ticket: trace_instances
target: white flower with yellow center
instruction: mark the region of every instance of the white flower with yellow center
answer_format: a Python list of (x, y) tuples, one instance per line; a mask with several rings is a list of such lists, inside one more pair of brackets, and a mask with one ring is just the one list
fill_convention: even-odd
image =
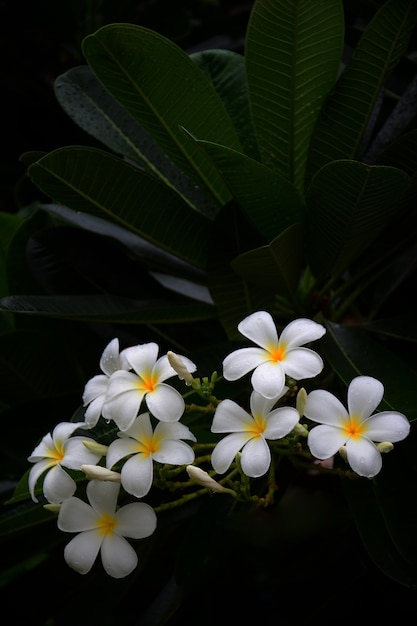
[(125, 538), (140, 539), (150, 536), (156, 530), (156, 515), (152, 507), (145, 503), (130, 503), (117, 509), (117, 504), (120, 487), (119, 483), (91, 480), (87, 486), (87, 494), (90, 505), (77, 497), (70, 497), (62, 502), (58, 517), (58, 528), (64, 532), (79, 533), (65, 546), (64, 557), (68, 565), (81, 574), (89, 573), (100, 551), (102, 564), (107, 574), (115, 578), (125, 577), (135, 569), (138, 561), (137, 553)]
[(90, 450), (84, 445), (85, 441), (95, 444), (94, 440), (81, 436), (70, 437), (75, 430), (86, 428), (85, 423), (69, 422), (62, 422), (55, 427), (52, 432), (45, 435), (29, 456), (28, 461), (34, 464), (29, 473), (28, 483), (32, 501), (38, 502), (35, 493), (36, 484), (42, 475), (47, 471), (43, 483), (43, 492), (46, 499), (51, 503), (60, 503), (64, 499), (72, 496), (76, 489), (76, 483), (64, 468), (76, 470), (80, 470), (82, 464), (96, 464), (100, 459), (102, 454)]
[[(231, 433), (219, 441), (212, 452), (211, 461), (214, 470), (219, 474), (225, 473), (239, 451), (242, 450), (240, 462), (242, 470), (248, 477), (256, 478), (262, 476), (268, 471), (271, 461), (271, 453), (267, 440), (277, 440), (287, 435), (299, 421), (299, 412), (293, 407), (284, 407), (272, 408), (279, 398), (266, 398), (253, 390), (250, 399), (251, 415), (231, 399), (222, 400), (217, 407), (214, 416), (211, 431), (215, 433)], [(285, 386), (282, 395), (288, 390)]]
[(331, 457), (342, 448), (347, 461), (354, 472), (361, 476), (372, 478), (382, 469), (382, 459), (380, 451), (374, 442), (397, 442), (404, 439), (410, 432), (410, 423), (404, 415), (395, 411), (388, 411), (372, 414), (382, 400), (384, 388), (381, 382), (370, 376), (358, 376), (351, 381), (347, 393), (348, 411), (334, 395), (325, 390), (315, 390), (308, 394), (303, 414), (309, 419), (320, 424), (310, 430), (307, 441), (313, 457), (323, 460)]
[[(139, 412), (142, 400), (145, 400), (149, 412), (159, 420), (166, 422), (174, 422), (180, 419), (185, 409), (185, 403), (181, 394), (171, 386), (163, 382), (177, 374), (170, 364), (166, 354), (158, 359), (159, 346), (155, 343), (151, 342), (126, 349), (125, 354), (128, 361), (134, 371), (119, 370), (112, 375), (108, 383), (106, 400), (102, 409), (103, 418), (114, 421), (121, 431), (126, 431), (133, 423)], [(196, 371), (196, 365), (184, 356), (180, 356), (189, 372)]]
[(149, 414), (145, 413), (136, 418), (133, 424), (125, 431), (118, 433), (119, 439), (112, 442), (108, 449), (106, 459), (106, 466), (110, 469), (121, 459), (129, 456), (121, 468), (121, 484), (127, 492), (139, 498), (145, 496), (150, 490), (153, 480), (153, 460), (163, 464), (184, 465), (192, 463), (195, 457), (193, 449), (181, 439), (186, 439), (196, 442), (196, 438), (184, 424), (177, 422), (170, 423), (159, 422), (153, 430)]
[(120, 369), (125, 370), (131, 369), (130, 363), (125, 359), (125, 350), (119, 353), (119, 341), (116, 337), (107, 345), (102, 354), (99, 365), (103, 373), (93, 376), (86, 384), (82, 396), (83, 406), (87, 406), (84, 417), (84, 419), (89, 428), (95, 427), (101, 415), (102, 407), (104, 403), (108, 385), (111, 375)]
[(239, 332), (259, 346), (238, 349), (226, 356), (223, 362), (223, 375), (226, 380), (235, 381), (253, 370), (251, 381), (254, 390), (268, 398), (273, 398), (281, 393), (286, 381), (286, 375), (296, 380), (300, 380), (318, 375), (323, 370), (323, 362), (320, 356), (312, 350), (301, 346), (322, 337), (325, 333), (325, 328), (312, 320), (303, 318), (292, 321), (283, 329), (279, 337), (272, 317), (268, 312), (259, 311), (250, 315), (238, 324)]

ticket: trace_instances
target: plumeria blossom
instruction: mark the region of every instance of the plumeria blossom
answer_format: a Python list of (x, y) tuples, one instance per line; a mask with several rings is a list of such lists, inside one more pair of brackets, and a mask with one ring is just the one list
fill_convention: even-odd
[(195, 457), (193, 449), (181, 439), (187, 439), (195, 442), (196, 438), (186, 426), (179, 422), (168, 423), (159, 421), (153, 431), (149, 413), (143, 413), (136, 418), (131, 426), (125, 431), (118, 433), (119, 438), (111, 443), (107, 452), (106, 461), (107, 468), (113, 467), (120, 459), (129, 456), (121, 468), (121, 483), (125, 490), (138, 498), (145, 496), (150, 490), (153, 480), (153, 460), (163, 464), (183, 465), (192, 463)]
[(43, 492), (46, 499), (51, 503), (59, 503), (63, 500), (73, 495), (76, 489), (76, 483), (64, 468), (76, 470), (80, 470), (82, 464), (95, 464), (100, 460), (101, 455), (90, 450), (84, 445), (84, 441), (95, 443), (92, 439), (81, 436), (70, 437), (75, 430), (86, 428), (85, 423), (69, 422), (62, 422), (55, 427), (52, 432), (45, 435), (29, 456), (28, 461), (34, 464), (29, 473), (28, 485), (32, 500), (38, 502), (35, 493), (36, 484), (42, 475), (46, 472), (43, 484)]
[(101, 415), (102, 407), (105, 400), (109, 380), (112, 374), (119, 370), (127, 370), (131, 369), (130, 363), (126, 360), (125, 355), (126, 349), (119, 353), (119, 341), (116, 337), (107, 345), (102, 354), (99, 365), (103, 373), (95, 376), (88, 381), (85, 386), (82, 398), (84, 407), (87, 406), (84, 416), (84, 419), (89, 428), (95, 427)]
[(240, 333), (259, 346), (238, 349), (226, 356), (223, 362), (223, 375), (226, 380), (235, 381), (253, 370), (251, 381), (254, 390), (268, 398), (273, 398), (281, 393), (286, 381), (286, 375), (296, 380), (313, 377), (319, 374), (323, 368), (323, 362), (320, 356), (314, 351), (301, 345), (317, 340), (325, 334), (325, 329), (322, 325), (311, 320), (302, 318), (292, 321), (284, 328), (279, 337), (272, 317), (267, 311), (258, 311), (248, 316), (237, 325)]
[[(130, 428), (138, 414), (143, 399), (154, 417), (165, 422), (174, 422), (180, 419), (185, 409), (185, 403), (181, 394), (175, 388), (163, 382), (177, 374), (170, 364), (167, 355), (158, 358), (159, 347), (156, 343), (151, 342), (131, 347), (126, 349), (125, 354), (133, 372), (121, 370), (115, 372), (110, 378), (108, 383), (106, 400), (102, 409), (102, 414), (104, 418), (115, 422), (121, 431), (125, 431)], [(196, 371), (196, 366), (186, 356), (180, 356), (189, 372)]]
[(404, 415), (395, 411), (385, 411), (373, 414), (383, 397), (384, 388), (381, 382), (371, 376), (358, 376), (351, 381), (347, 393), (347, 410), (333, 394), (325, 390), (314, 390), (308, 394), (304, 412), (307, 418), (320, 424), (310, 430), (307, 442), (313, 457), (323, 460), (331, 457), (342, 448), (347, 461), (354, 472), (361, 476), (372, 478), (382, 469), (382, 459), (380, 449), (374, 442), (391, 443), (401, 441), (410, 433), (410, 423)]
[(75, 496), (70, 497), (62, 502), (58, 516), (58, 528), (65, 532), (79, 533), (65, 546), (64, 557), (68, 565), (79, 573), (84, 574), (89, 573), (100, 551), (102, 564), (107, 574), (115, 578), (125, 577), (135, 569), (138, 561), (136, 552), (126, 538), (139, 539), (150, 536), (156, 530), (156, 515), (152, 507), (145, 503), (132, 503), (116, 508), (121, 484), (113, 482), (105, 482), (91, 479), (87, 486), (88, 503)]
[(267, 440), (276, 440), (288, 435), (298, 422), (300, 417), (298, 411), (292, 407), (284, 407), (272, 408), (276, 402), (289, 388), (285, 387), (280, 397), (267, 398), (256, 391), (252, 391), (250, 398), (251, 415), (231, 399), (226, 399), (220, 402), (216, 409), (213, 419), (211, 430), (215, 433), (231, 433), (219, 441), (212, 452), (211, 459), (212, 466), (219, 475), (226, 472), (238, 452), (242, 449), (241, 458), (242, 471), (249, 477), (256, 478), (262, 476), (268, 471), (271, 461), (271, 453)]

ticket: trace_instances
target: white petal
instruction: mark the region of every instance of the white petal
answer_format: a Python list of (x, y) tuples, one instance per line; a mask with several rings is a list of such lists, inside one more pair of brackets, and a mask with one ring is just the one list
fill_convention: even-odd
[(94, 464), (98, 463), (102, 455), (91, 451), (84, 445), (84, 441), (96, 444), (95, 440), (87, 437), (77, 436), (68, 440), (65, 447), (65, 454), (61, 464), (67, 468), (79, 470), (83, 464)]
[(52, 435), (53, 440), (61, 445), (66, 442), (77, 429), (84, 429), (86, 425), (82, 422), (62, 422), (57, 424), (53, 430)]
[(290, 433), (294, 427), (299, 421), (300, 416), (297, 410), (292, 407), (279, 407), (271, 412), (267, 417), (267, 427), (263, 434), (266, 439), (275, 440), (283, 437)]
[(157, 523), (157, 517), (152, 507), (145, 503), (131, 503), (122, 507), (117, 511), (116, 516), (118, 523), (117, 529), (119, 533), (126, 537), (137, 539), (141, 539), (149, 536), (155, 531)]
[(217, 407), (212, 421), (211, 432), (215, 433), (238, 432), (246, 431), (248, 422), (254, 421), (252, 417), (245, 410), (236, 403), (230, 399), (226, 399), (221, 401)]
[(43, 484), (43, 491), (45, 496), (49, 503), (61, 503), (63, 500), (72, 496), (76, 490), (76, 483), (70, 475), (58, 465), (50, 469), (46, 475)]
[(86, 410), (84, 414), (84, 420), (88, 428), (93, 428), (97, 423), (101, 415), (102, 409), (105, 399), (105, 394), (102, 395), (93, 400), (89, 405)]
[(45, 458), (53, 458), (55, 464), (56, 460), (54, 452), (55, 454), (55, 446), (52, 437), (51, 433), (47, 433), (42, 439), (39, 443), (34, 449), (31, 454), (28, 458), (28, 461), (32, 462), (36, 462), (40, 461)]
[(110, 378), (103, 374), (101, 375), (97, 375), (90, 379), (85, 385), (82, 397), (84, 407), (94, 400), (106, 393), (107, 388)]
[(270, 362), (263, 363), (256, 368), (252, 374), (251, 381), (254, 389), (259, 393), (267, 398), (271, 399), (281, 395), (285, 385), (285, 375), (283, 367), (280, 362)]
[(344, 421), (349, 419), (349, 415), (346, 409), (340, 401), (332, 394), (325, 390), (315, 390), (307, 395), (307, 398), (304, 411), (304, 415), (309, 419), (315, 422), (331, 425), (338, 426)]
[(130, 437), (138, 441), (142, 441), (151, 438), (153, 434), (153, 430), (150, 418), (149, 413), (145, 412), (137, 416), (137, 417), (129, 428), (124, 431), (121, 435)]
[(89, 504), (77, 497), (71, 497), (62, 501), (58, 516), (57, 524), (59, 529), (66, 532), (80, 532), (88, 530), (96, 529), (98, 518), (97, 514)]
[(346, 437), (341, 429), (333, 426), (321, 425), (311, 429), (308, 435), (307, 442), (309, 448), (312, 455), (318, 459), (326, 459), (336, 454), (341, 446), (345, 444), (346, 440)]
[(358, 376), (352, 380), (349, 386), (347, 394), (347, 402), (350, 415), (356, 415), (365, 419), (369, 417), (380, 403), (382, 399), (384, 391), (384, 388), (381, 382), (372, 377), (366, 376)]
[(118, 439), (111, 442), (108, 448), (106, 456), (106, 466), (109, 470), (111, 468), (122, 459), (138, 452), (138, 442), (131, 438), (125, 438), (121, 439)]
[(218, 442), (212, 452), (211, 459), (211, 463), (214, 469), (218, 474), (222, 474), (226, 472), (238, 452), (248, 440), (248, 436), (252, 436), (245, 433), (234, 433), (229, 435), (228, 435)]
[(34, 502), (39, 502), (34, 493), (36, 485), (39, 479), (44, 472), (50, 468), (52, 468), (56, 465), (56, 461), (49, 459), (42, 459), (35, 464), (31, 469), (29, 473), (28, 483), (29, 491)]
[[(104, 404), (102, 410), (102, 414), (105, 419), (113, 420), (122, 431), (128, 429), (133, 423), (139, 411), (145, 392), (141, 391), (136, 387), (134, 388), (130, 387), (125, 389), (125, 391), (109, 398)], [(136, 375), (134, 379), (138, 380)], [(122, 373), (129, 374), (128, 372), (124, 372)], [(120, 372), (116, 372), (115, 376)]]
[(126, 539), (114, 533), (112, 534), (107, 534), (104, 539), (101, 548), (101, 560), (106, 573), (114, 578), (123, 578), (132, 572), (137, 565), (138, 560), (136, 552)]
[(149, 411), (158, 419), (162, 421), (171, 422), (179, 420), (183, 415), (185, 408), (185, 403), (181, 394), (174, 388), (164, 383), (160, 383), (153, 392), (146, 394), (145, 399)]
[(120, 490), (120, 483), (106, 482), (95, 480), (90, 480), (86, 489), (88, 498), (93, 509), (99, 514), (108, 514), (113, 515), (115, 511)]
[(366, 422), (366, 436), (373, 441), (380, 442), (386, 441), (391, 443), (400, 441), (407, 437), (410, 431), (410, 423), (404, 415), (400, 413), (391, 411), (384, 411), (370, 417)]
[(127, 460), (124, 464), (121, 470), (121, 484), (127, 492), (138, 498), (142, 498), (149, 492), (152, 485), (153, 477), (153, 461), (152, 456), (145, 455), (144, 453), (138, 453)]
[(309, 319), (301, 318), (289, 323), (282, 331), (280, 337), (280, 343), (286, 344), (287, 348), (291, 348), (304, 345), (307, 343), (314, 341), (322, 337), (326, 331), (325, 327)]
[(159, 438), (166, 439), (187, 439), (196, 442), (197, 440), (188, 427), (180, 422), (158, 422), (155, 428), (155, 434), (157, 434)]
[(119, 348), (119, 342), (118, 338), (114, 338), (114, 339), (110, 341), (104, 350), (100, 359), (100, 367), (103, 372), (108, 376), (109, 376), (119, 369), (120, 369)]
[[(267, 398), (256, 391), (252, 391), (250, 398), (250, 407), (252, 415), (260, 415), (265, 416), (269, 413), (276, 402), (278, 398)], [(285, 388), (288, 389), (288, 387)]]
[(231, 381), (235, 381), (248, 373), (269, 358), (269, 354), (261, 348), (241, 348), (227, 355), (223, 361), (223, 375), (226, 380)]
[(73, 538), (67, 545), (64, 550), (64, 556), (65, 560), (69, 566), (81, 574), (85, 574), (89, 572), (96, 559), (101, 546), (102, 538), (94, 529), (89, 531), (83, 532)]
[(150, 372), (152, 371), (158, 357), (159, 347), (155, 342), (151, 342), (149, 343), (143, 344), (127, 348), (124, 352), (126, 358), (137, 374), (141, 376), (143, 372)]
[(248, 316), (238, 324), (238, 329), (240, 333), (251, 340), (259, 346), (267, 350), (278, 344), (278, 335), (274, 321), (271, 315), (265, 311), (258, 311)]
[(286, 374), (297, 380), (301, 380), (305, 378), (311, 378), (317, 376), (322, 370), (324, 365), (321, 357), (314, 351), (308, 348), (300, 347), (289, 350), (286, 354), (285, 360), (282, 362)]
[(189, 445), (182, 441), (176, 440), (165, 440), (160, 443), (160, 448), (153, 456), (154, 460), (162, 464), (183, 465), (189, 464), (193, 462), (195, 458), (194, 451)]
[(242, 450), (241, 463), (242, 469), (245, 475), (254, 478), (262, 476), (268, 471), (271, 461), (271, 455), (269, 447), (267, 443), (263, 437), (254, 437), (245, 444)]
[(347, 460), (352, 469), (360, 476), (371, 478), (377, 474), (382, 469), (382, 458), (380, 453), (374, 444), (365, 437), (359, 438), (352, 438), (347, 441), (346, 446)]

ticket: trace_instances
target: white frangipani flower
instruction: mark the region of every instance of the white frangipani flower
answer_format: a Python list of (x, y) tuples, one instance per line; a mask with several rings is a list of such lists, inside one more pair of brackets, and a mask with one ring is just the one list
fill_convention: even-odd
[(153, 481), (153, 460), (163, 464), (185, 465), (193, 462), (195, 457), (193, 449), (181, 439), (186, 439), (196, 442), (196, 438), (184, 424), (177, 422), (170, 423), (164, 422), (159, 422), (153, 431), (149, 413), (143, 413), (136, 418), (131, 426), (125, 431), (118, 433), (119, 439), (112, 442), (109, 447), (106, 459), (107, 468), (111, 468), (121, 459), (128, 456), (121, 469), (121, 483), (125, 490), (136, 497), (141, 498), (149, 492)]
[(89, 573), (100, 551), (102, 564), (107, 574), (115, 578), (123, 578), (134, 570), (138, 561), (136, 551), (125, 538), (138, 539), (150, 536), (156, 530), (156, 515), (152, 507), (145, 503), (130, 503), (117, 509), (117, 504), (120, 487), (119, 483), (91, 480), (87, 485), (87, 494), (90, 504), (74, 496), (64, 500), (61, 505), (58, 517), (58, 528), (64, 532), (79, 533), (65, 546), (64, 557), (68, 565), (79, 573), (84, 574)]
[[(231, 433), (219, 441), (212, 452), (211, 459), (212, 466), (219, 475), (226, 472), (238, 452), (242, 449), (241, 458), (242, 471), (249, 477), (256, 478), (262, 476), (268, 471), (271, 461), (271, 453), (267, 440), (277, 440), (289, 434), (300, 419), (298, 411), (292, 407), (284, 407), (272, 408), (279, 398), (266, 398), (254, 390), (250, 398), (251, 415), (231, 399), (226, 399), (220, 402), (215, 411), (211, 431), (215, 433)], [(284, 393), (289, 389), (284, 387)]]
[(85, 440), (95, 443), (92, 439), (81, 436), (70, 437), (76, 429), (85, 429), (86, 425), (82, 422), (63, 422), (56, 425), (52, 432), (45, 435), (29, 456), (28, 461), (34, 464), (29, 473), (28, 485), (32, 500), (38, 502), (34, 492), (37, 483), (41, 476), (47, 471), (43, 483), (43, 492), (46, 499), (51, 503), (60, 503), (64, 499), (72, 496), (76, 489), (76, 484), (72, 477), (66, 472), (64, 468), (76, 470), (80, 470), (82, 464), (95, 464), (100, 460), (102, 455), (91, 451), (84, 444)]
[(126, 360), (125, 355), (126, 349), (119, 353), (119, 340), (115, 337), (105, 348), (100, 359), (100, 368), (103, 373), (95, 376), (86, 383), (82, 397), (83, 402), (83, 406), (87, 406), (84, 417), (84, 419), (89, 428), (93, 428), (97, 423), (101, 415), (102, 407), (105, 400), (109, 379), (113, 373), (119, 370), (127, 370), (131, 369), (130, 363)]
[(310, 450), (314, 457), (323, 460), (331, 457), (341, 449), (352, 470), (361, 476), (372, 478), (381, 470), (382, 464), (381, 452), (374, 442), (385, 443), (402, 441), (410, 432), (410, 423), (403, 414), (395, 411), (385, 411), (373, 414), (373, 412), (382, 400), (384, 388), (381, 382), (370, 376), (358, 376), (351, 381), (347, 393), (348, 411), (333, 394), (325, 390), (314, 390), (308, 394), (304, 411), (304, 415), (309, 419), (320, 424), (310, 430), (307, 441)]
[[(166, 355), (157, 359), (159, 348), (156, 343), (152, 342), (128, 348), (124, 351), (133, 371), (119, 370), (112, 375), (108, 383), (106, 400), (102, 409), (103, 418), (114, 421), (121, 431), (126, 431), (133, 423), (139, 412), (142, 400), (145, 400), (149, 412), (159, 420), (166, 422), (174, 422), (180, 419), (185, 409), (185, 403), (181, 394), (175, 388), (163, 382), (169, 378), (177, 375)], [(196, 365), (184, 356), (180, 356), (189, 372), (196, 371)]]
[(281, 393), (286, 381), (286, 375), (296, 380), (313, 377), (319, 374), (323, 368), (323, 362), (320, 356), (314, 351), (301, 345), (317, 340), (325, 334), (325, 328), (312, 320), (301, 318), (290, 322), (282, 331), (279, 337), (272, 317), (267, 311), (259, 311), (250, 315), (240, 322), (238, 326), (239, 332), (259, 346), (238, 349), (226, 356), (223, 362), (223, 375), (226, 380), (235, 381), (253, 370), (251, 381), (253, 388), (265, 397), (272, 398)]

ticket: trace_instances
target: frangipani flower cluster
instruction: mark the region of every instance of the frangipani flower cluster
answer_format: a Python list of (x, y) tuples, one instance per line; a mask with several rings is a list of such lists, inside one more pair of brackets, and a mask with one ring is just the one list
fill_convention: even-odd
[[(288, 324), (279, 335), (272, 317), (267, 311), (257, 311), (246, 318), (237, 326), (241, 334), (256, 345), (233, 350), (223, 361), (223, 378), (231, 383), (247, 375), (250, 389), (247, 400), (218, 399), (214, 394), (217, 375), (202, 379), (192, 377), (198, 366), (188, 358), (171, 352), (159, 357), (159, 346), (153, 342), (128, 347), (119, 352), (119, 339), (113, 339), (104, 349), (99, 364), (101, 372), (86, 383), (83, 395), (84, 422), (62, 422), (37, 445), (28, 459), (32, 464), (27, 484), (34, 503), (43, 497), (47, 508), (58, 511), (58, 528), (65, 532), (76, 533), (65, 549), (64, 557), (69, 566), (84, 575), (89, 572), (100, 554), (104, 569), (110, 576), (118, 578), (129, 575), (138, 563), (136, 551), (129, 541), (147, 538), (157, 530), (157, 512), (184, 503), (190, 498), (207, 493), (219, 493), (264, 506), (273, 503), (273, 492), (257, 494), (258, 479), (275, 470), (274, 459), (282, 453), (310, 458), (307, 468), (333, 472), (334, 456), (340, 453), (341, 462), (359, 477), (373, 478), (382, 468), (382, 454), (409, 435), (410, 423), (403, 414), (395, 411), (375, 412), (383, 397), (384, 388), (381, 382), (370, 376), (359, 376), (352, 380), (347, 391), (347, 407), (328, 390), (314, 389), (309, 393), (297, 383), (320, 375), (325, 365), (320, 355), (307, 345), (323, 337), (326, 328), (313, 320), (297, 319)], [(147, 502), (141, 502), (154, 488), (169, 491), (171, 501), (153, 509)], [(186, 419), (200, 410), (206, 434), (201, 444)], [(184, 394), (166, 381), (175, 376), (185, 385)], [(113, 434), (111, 442), (100, 440), (100, 424)], [(74, 496), (77, 486), (76, 477), (86, 489), (82, 497)], [(189, 394), (198, 395), (200, 403), (185, 404)], [(280, 478), (274, 475), (273, 484)]]

